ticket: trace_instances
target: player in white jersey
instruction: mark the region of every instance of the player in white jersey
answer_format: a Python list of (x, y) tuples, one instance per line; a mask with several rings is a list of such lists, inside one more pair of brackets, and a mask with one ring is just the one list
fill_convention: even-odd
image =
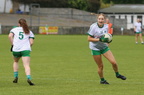
[(30, 57), (31, 47), (34, 41), (34, 34), (29, 29), (25, 19), (20, 19), (18, 23), (19, 23), (19, 27), (13, 28), (12, 31), (11, 29), (9, 35), (8, 36), (12, 46), (11, 49), (12, 52), (14, 57), (13, 69), (14, 71), (14, 78), (13, 83), (17, 83), (18, 81), (18, 63), (20, 58), (22, 58), (23, 63), (25, 70), (25, 71), (27, 78), (27, 83), (28, 81), (29, 85), (33, 85), (35, 84), (31, 82), (30, 65), (29, 67), (30, 63)]
[(101, 80), (100, 83), (103, 84), (110, 84), (104, 79), (103, 72), (103, 68), (102, 55), (111, 63), (114, 71), (115, 71), (116, 77), (122, 79), (122, 80), (126, 80), (126, 77), (120, 74), (119, 73), (117, 64), (115, 59), (107, 44), (108, 40), (109, 39), (107, 39), (102, 36), (103, 34), (108, 32), (108, 25), (106, 24), (104, 24), (105, 19), (105, 15), (103, 14), (99, 14), (97, 17), (97, 22), (91, 25), (89, 30), (88, 33), (89, 48), (90, 48), (94, 59), (98, 66), (98, 73)]
[(141, 19), (137, 19), (137, 21), (134, 25), (135, 37), (135, 41), (137, 45), (138, 41), (138, 35), (140, 38), (141, 44), (144, 44), (142, 37), (142, 26), (140, 20)]

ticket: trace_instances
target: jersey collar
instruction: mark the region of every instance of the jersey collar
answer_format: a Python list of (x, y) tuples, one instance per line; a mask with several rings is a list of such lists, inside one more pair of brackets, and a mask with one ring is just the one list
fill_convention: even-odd
[(103, 28), (104, 27), (104, 23), (103, 26), (99, 26), (97, 22), (97, 26), (100, 28)]

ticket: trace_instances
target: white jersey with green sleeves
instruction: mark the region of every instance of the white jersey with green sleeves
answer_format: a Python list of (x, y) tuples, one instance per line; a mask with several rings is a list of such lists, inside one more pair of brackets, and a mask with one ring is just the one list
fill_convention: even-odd
[[(100, 38), (103, 34), (108, 33), (108, 26), (109, 25), (105, 24), (101, 27), (99, 27), (97, 23), (98, 22), (94, 23), (90, 26), (89, 32), (88, 30), (88, 35), (94, 38)], [(91, 50), (95, 50), (99, 51), (105, 49), (107, 47), (108, 47), (106, 43), (98, 41), (96, 42), (89, 42), (89, 47)]]
[(140, 22), (139, 23), (137, 22), (133, 25), (136, 27), (136, 31), (134, 32), (142, 32), (141, 27), (142, 26)]
[(30, 41), (29, 40), (30, 38), (34, 38), (34, 35), (31, 30), (29, 34), (25, 34), (22, 27), (15, 27), (17, 28), (13, 28), (10, 32), (14, 34), (13, 43), (13, 51), (18, 52), (26, 50), (30, 50), (31, 51)]

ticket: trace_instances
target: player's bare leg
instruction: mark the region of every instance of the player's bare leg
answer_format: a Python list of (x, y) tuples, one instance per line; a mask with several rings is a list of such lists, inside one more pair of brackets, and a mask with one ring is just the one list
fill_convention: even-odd
[(95, 61), (98, 66), (98, 72), (100, 79), (101, 77), (101, 82), (99, 83), (104, 84), (110, 84), (104, 79), (103, 72), (103, 67), (102, 56), (100, 55), (94, 55), (93, 57)]
[(17, 83), (18, 81), (18, 62), (20, 58), (21, 57), (17, 58), (14, 57), (13, 69), (14, 71), (14, 78), (13, 83)]
[(142, 37), (142, 36), (141, 32), (139, 35), (141, 43), (142, 44), (144, 44)]
[(136, 45), (138, 42), (138, 38), (139, 34), (135, 34), (135, 39)]
[(126, 77), (120, 74), (119, 75), (118, 66), (114, 57), (111, 51), (110, 50), (108, 51), (107, 52), (103, 54), (105, 58), (107, 58), (112, 65), (113, 69), (115, 72), (117, 78), (121, 78), (122, 80), (126, 80)]
[(26, 75), (30, 75), (30, 57), (22, 57), (22, 59), (25, 70)]
[(31, 78), (30, 65), (30, 57), (22, 57), (22, 59), (25, 70), (26, 75), (28, 80), (26, 81), (30, 84), (28, 85), (33, 85), (35, 84), (31, 82)]

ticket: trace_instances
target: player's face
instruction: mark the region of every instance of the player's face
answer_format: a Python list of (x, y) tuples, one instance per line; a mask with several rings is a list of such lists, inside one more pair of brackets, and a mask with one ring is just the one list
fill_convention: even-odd
[(104, 16), (100, 15), (97, 20), (98, 20), (98, 24), (99, 26), (103, 26), (105, 20)]
[(140, 22), (140, 19), (137, 19), (137, 22)]
[(20, 26), (19, 22), (18, 25), (19, 26)]
[(109, 23), (109, 19), (106, 19), (106, 23)]

